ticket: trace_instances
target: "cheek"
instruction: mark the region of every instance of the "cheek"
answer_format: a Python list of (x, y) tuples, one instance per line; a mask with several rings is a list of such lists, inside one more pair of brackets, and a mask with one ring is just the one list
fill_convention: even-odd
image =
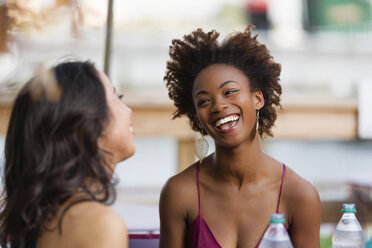
[(129, 134), (129, 125), (127, 121), (127, 119), (124, 114), (126, 114), (119, 111), (116, 111), (111, 114), (109, 118), (110, 118), (109, 123), (106, 129), (107, 137), (111, 144), (116, 146), (128, 139)]
[(236, 101), (240, 107), (242, 112), (244, 123), (246, 125), (250, 125), (253, 123), (255, 123), (256, 115), (256, 110), (253, 99), (251, 97), (247, 96), (240, 96)]
[(209, 111), (204, 108), (201, 109), (197, 110), (196, 109), (196, 114), (198, 121), (198, 126), (199, 126), (204, 129), (207, 129), (204, 127), (208, 126), (206, 125), (208, 122), (208, 113)]

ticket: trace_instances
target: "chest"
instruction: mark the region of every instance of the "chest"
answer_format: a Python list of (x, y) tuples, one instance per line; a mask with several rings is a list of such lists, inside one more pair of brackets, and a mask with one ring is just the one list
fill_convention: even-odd
[[(200, 215), (205, 224), (205, 231), (210, 233), (220, 246), (224, 248), (233, 247), (256, 247), (269, 224), (270, 214), (275, 213), (279, 204), (280, 185), (273, 185), (271, 187), (243, 192), (234, 193), (226, 191), (201, 187), (200, 192)], [(199, 213), (198, 202), (194, 204), (196, 207), (188, 220), (188, 226), (191, 227), (195, 219), (198, 218)], [(283, 202), (279, 208), (281, 212), (285, 211)]]

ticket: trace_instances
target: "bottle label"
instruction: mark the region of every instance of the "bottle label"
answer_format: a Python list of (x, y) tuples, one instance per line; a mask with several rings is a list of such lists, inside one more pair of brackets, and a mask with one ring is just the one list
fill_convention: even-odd
[(357, 219), (356, 219), (354, 214), (350, 215), (348, 214), (344, 214), (340, 221), (337, 225), (336, 229), (342, 231), (362, 231), (361, 227)]

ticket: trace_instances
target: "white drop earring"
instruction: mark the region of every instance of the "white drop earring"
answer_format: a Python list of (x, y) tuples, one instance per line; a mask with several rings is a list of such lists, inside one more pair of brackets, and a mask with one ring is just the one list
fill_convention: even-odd
[(202, 134), (201, 138), (197, 139), (195, 143), (195, 153), (199, 160), (200, 160), (200, 164), (201, 164), (203, 160), (206, 156), (208, 152), (209, 148), (209, 144), (207, 140), (205, 138), (203, 134)]

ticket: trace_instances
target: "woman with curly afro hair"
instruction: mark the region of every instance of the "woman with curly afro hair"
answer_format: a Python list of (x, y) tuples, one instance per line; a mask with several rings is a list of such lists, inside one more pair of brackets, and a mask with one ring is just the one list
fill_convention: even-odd
[(169, 94), (176, 107), (175, 118), (185, 115), (189, 118), (192, 129), (204, 135), (209, 135), (215, 142), (215, 152), (197, 162), (168, 180), (162, 191), (160, 199), (160, 219), (161, 223), (160, 248), (197, 248), (232, 247), (249, 248), (258, 247), (269, 222), (271, 213), (282, 213), (285, 217), (285, 224), (294, 247), (309, 248), (319, 247), (320, 205), (318, 193), (312, 184), (302, 178), (282, 163), (265, 154), (260, 147), (259, 136), (272, 136), (271, 129), (277, 117), (276, 110), (280, 105), (281, 88), (279, 81), (281, 66), (274, 61), (265, 45), (259, 43), (256, 35), (252, 35), (252, 25), (243, 32), (232, 33), (222, 43), (218, 42), (219, 33), (213, 31), (206, 33), (199, 29), (180, 39), (173, 40), (170, 50), (170, 59), (167, 64), (165, 79)]

